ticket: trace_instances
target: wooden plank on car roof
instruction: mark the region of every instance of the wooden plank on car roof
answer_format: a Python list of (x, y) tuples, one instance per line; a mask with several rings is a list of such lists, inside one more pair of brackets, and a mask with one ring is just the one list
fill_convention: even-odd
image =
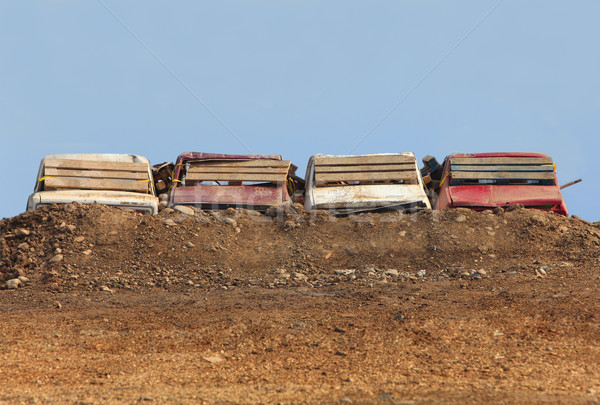
[(221, 166), (203, 165), (201, 166), (193, 166), (189, 168), (187, 173), (254, 173), (277, 174), (287, 175), (288, 171), (288, 167), (253, 167)]
[(83, 160), (52, 158), (46, 158), (44, 161), (45, 167), (61, 168), (68, 169), (89, 169), (106, 170), (129, 171), (139, 172), (148, 171), (148, 164), (141, 162), (123, 162), (105, 161)]
[(554, 167), (551, 165), (472, 165), (456, 164), (452, 163), (451, 166), (451, 171), (471, 171), (469, 172), (478, 171), (484, 172), (487, 171), (503, 171), (532, 172), (542, 172), (546, 171), (550, 172), (554, 171)]
[(192, 173), (188, 172), (186, 176), (186, 180), (195, 181), (238, 181), (261, 182), (275, 182), (282, 183), (286, 181), (286, 174), (265, 174), (264, 172), (260, 173)]
[(541, 157), (485, 157), (473, 158), (467, 157), (465, 158), (452, 158), (450, 162), (452, 164), (477, 165), (493, 165), (497, 164), (512, 165), (531, 165), (535, 164), (542, 165), (552, 165), (553, 162), (551, 158)]
[(292, 163), (287, 160), (261, 159), (252, 159), (250, 160), (204, 160), (194, 161), (190, 162), (190, 167), (215, 166), (244, 167), (288, 167)]
[(413, 171), (398, 171), (394, 172), (355, 172), (333, 173), (315, 173), (315, 180), (317, 183), (346, 181), (393, 181), (393, 180), (417, 181), (417, 174)]
[(127, 171), (105, 170), (84, 170), (62, 169), (51, 167), (45, 167), (45, 176), (66, 177), (101, 178), (112, 179), (121, 179), (140, 180), (149, 179), (149, 176), (147, 172), (133, 172)]
[(416, 169), (414, 162), (392, 164), (370, 165), (345, 165), (341, 166), (335, 165), (321, 165), (315, 166), (315, 172), (318, 173), (352, 172), (375, 172), (398, 171), (415, 171)]
[(148, 192), (148, 181), (124, 180), (112, 180), (98, 179), (76, 178), (55, 178), (51, 177), (45, 179), (45, 184), (44, 186), (46, 190), (53, 189), (69, 189), (82, 190), (86, 189), (93, 190), (108, 190), (123, 191)]
[(544, 180), (554, 179), (554, 172), (517, 172), (511, 171), (513, 172), (452, 172), (451, 176), (454, 179), (461, 179), (465, 180), (470, 179), (476, 180), (495, 179), (521, 179)]
[(407, 163), (413, 163), (417, 160), (413, 156), (401, 155), (385, 155), (381, 156), (349, 156), (327, 157), (315, 157), (315, 165), (361, 165), (384, 164)]

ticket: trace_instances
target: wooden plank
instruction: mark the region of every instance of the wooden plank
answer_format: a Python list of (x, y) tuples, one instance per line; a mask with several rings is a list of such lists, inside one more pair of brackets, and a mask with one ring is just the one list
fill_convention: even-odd
[(219, 166), (204, 165), (200, 166), (193, 166), (188, 169), (188, 174), (191, 173), (255, 173), (276, 174), (287, 175), (288, 171), (288, 167), (239, 167)]
[(554, 172), (452, 172), (451, 176), (454, 179), (464, 179), (462, 180), (473, 179), (481, 180), (490, 179), (528, 179), (545, 180), (554, 179)]
[(412, 156), (400, 155), (385, 155), (381, 156), (353, 156), (345, 157), (341, 156), (337, 157), (315, 157), (315, 165), (332, 165), (336, 166), (341, 165), (353, 165), (386, 164), (409, 163), (415, 163), (416, 159)]
[(318, 173), (352, 172), (375, 172), (398, 171), (416, 171), (415, 166), (413, 161), (409, 163), (393, 164), (369, 165), (336, 166), (330, 165), (321, 165), (315, 166), (315, 172)]
[(527, 172), (550, 172), (554, 171), (554, 166), (530, 165), (471, 165), (451, 164), (451, 171), (465, 171), (472, 172), (479, 171), (483, 172), (496, 171), (504, 171)]
[(451, 159), (451, 164), (483, 165), (493, 165), (497, 164), (512, 165), (543, 165), (548, 164), (552, 166), (553, 162), (551, 158), (537, 157), (530, 158), (518, 157), (484, 157), (480, 158), (455, 158)]
[(258, 173), (188, 173), (186, 176), (186, 180), (197, 181), (238, 181), (261, 182), (273, 182), (282, 183), (286, 181), (286, 175), (278, 174), (265, 174), (264, 172)]
[(190, 163), (190, 167), (213, 166), (243, 167), (283, 167), (288, 168), (291, 162), (284, 160), (262, 159), (254, 159), (250, 160), (210, 160), (194, 161)]
[(148, 193), (148, 181), (122, 180), (87, 179), (79, 178), (45, 178), (45, 189), (79, 189), (102, 190), (131, 191)]
[(95, 178), (118, 179), (140, 180), (149, 179), (148, 172), (112, 171), (114, 170), (80, 170), (62, 169), (50, 167), (45, 168), (45, 176), (62, 177), (72, 177)]
[(127, 171), (138, 172), (148, 172), (148, 164), (140, 162), (123, 162), (103, 161), (81, 160), (68, 159), (48, 158), (44, 161), (46, 167), (70, 169), (107, 170)]
[(315, 173), (315, 180), (318, 184), (330, 182), (349, 181), (381, 181), (402, 180), (414, 182), (417, 182), (417, 175), (415, 171), (398, 171), (394, 172), (357, 172), (335, 173)]

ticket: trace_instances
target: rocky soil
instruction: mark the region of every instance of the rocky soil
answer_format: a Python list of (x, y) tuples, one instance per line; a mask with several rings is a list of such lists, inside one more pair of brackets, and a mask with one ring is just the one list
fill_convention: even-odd
[(394, 213), (364, 214), (339, 219), (326, 212), (304, 212), (300, 206), (271, 208), (265, 215), (254, 211), (232, 209), (212, 213), (177, 207), (153, 216), (102, 206), (70, 204), (45, 208), (0, 221), (0, 365), (4, 389), (0, 394), (0, 403), (56, 402), (61, 403), (199, 403), (283, 403), (564, 402), (595, 402), (600, 396), (600, 303), (598, 299), (600, 228), (583, 220), (514, 207), (510, 210), (479, 213), (467, 210), (425, 211), (410, 215)]

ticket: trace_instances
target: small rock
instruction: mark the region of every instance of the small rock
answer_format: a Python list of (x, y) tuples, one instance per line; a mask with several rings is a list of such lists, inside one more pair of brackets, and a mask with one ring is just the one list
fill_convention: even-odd
[(57, 255), (62, 253), (62, 249), (61, 248), (57, 248), (54, 250), (54, 254)]
[(88, 250), (85, 250), (81, 253), (87, 256), (89, 256), (92, 252), (92, 250), (90, 249), (86, 249)]
[(466, 221), (467, 219), (467, 217), (466, 216), (461, 214), (462, 215), (457, 216), (455, 219), (456, 222), (458, 223), (462, 223)]
[(226, 217), (223, 217), (220, 221), (231, 226), (235, 228), (236, 226), (237, 228), (237, 221), (234, 220), (234, 219)]
[(504, 213), (505, 213), (503, 208), (501, 207), (496, 207), (493, 211), (494, 214), (499, 215), (504, 215)]
[(540, 274), (544, 276), (548, 274), (547, 273), (545, 269), (543, 268), (546, 266), (542, 266), (544, 267), (541, 267), (538, 271)]
[(292, 272), (291, 275), (294, 279), (301, 280), (306, 280), (307, 278), (307, 276), (305, 274), (297, 272)]
[(193, 248), (195, 246), (192, 242), (188, 241), (185, 245), (185, 247), (189, 248)]
[(103, 285), (99, 287), (101, 291), (112, 293), (113, 293), (113, 290), (106, 286)]
[(18, 249), (22, 251), (25, 251), (30, 249), (30, 245), (28, 243), (24, 242), (17, 246)]
[(203, 357), (203, 360), (213, 364), (217, 364), (223, 362), (224, 360), (223, 358), (217, 355), (215, 356), (209, 356)]
[(480, 269), (478, 272), (479, 274), (483, 276), (487, 275), (487, 271), (483, 269)]
[(509, 212), (516, 211), (520, 210), (524, 208), (524, 205), (522, 204), (513, 204), (506, 208), (506, 212)]
[(195, 211), (190, 207), (181, 205), (177, 205), (173, 207), (174, 211), (187, 215), (191, 216), (195, 215)]
[(158, 205), (158, 209), (161, 211), (165, 210), (167, 208), (168, 204), (168, 202), (166, 201), (160, 201)]
[(13, 279), (11, 279), (6, 281), (6, 288), (9, 289), (16, 289), (23, 283), (17, 278)]
[(67, 225), (67, 229), (72, 233), (76, 230), (76, 226), (74, 225)]
[(63, 261), (64, 258), (62, 254), (56, 254), (56, 255), (52, 257), (49, 261), (50, 264), (54, 264)]
[(166, 193), (162, 193), (160, 194), (159, 195), (159, 201), (167, 201), (168, 199), (168, 194)]
[(177, 223), (170, 218), (168, 219), (163, 220), (163, 224), (167, 226), (171, 226), (172, 227), (177, 226)]
[(54, 301), (54, 303), (53, 304), (56, 309), (62, 309), (62, 304), (58, 301)]
[(86, 239), (82, 236), (78, 236), (74, 238), (74, 242), (79, 243), (83, 242)]
[(16, 231), (17, 235), (22, 236), (28, 236), (30, 235), (30, 231), (26, 229), (22, 228), (21, 228)]
[(396, 277), (399, 276), (399, 271), (395, 269), (389, 269), (384, 272), (385, 275), (392, 276)]
[(466, 277), (470, 277), (471, 275), (471, 273), (467, 272), (462, 272), (461, 275), (461, 277), (466, 278)]
[(238, 227), (235, 227), (235, 232), (239, 234), (241, 231), (242, 230)]
[(339, 270), (334, 270), (335, 273), (341, 275), (350, 275), (355, 273), (355, 269), (337, 269)]
[(165, 208), (162, 212), (162, 213), (167, 214), (172, 214), (176, 211), (172, 208)]
[(26, 284), (30, 282), (28, 281), (30, 281), (28, 277), (24, 276), (19, 276), (17, 279), (21, 281), (21, 283)]
[(372, 267), (366, 267), (365, 270), (366, 273), (370, 273), (371, 274), (376, 272), (376, 270)]

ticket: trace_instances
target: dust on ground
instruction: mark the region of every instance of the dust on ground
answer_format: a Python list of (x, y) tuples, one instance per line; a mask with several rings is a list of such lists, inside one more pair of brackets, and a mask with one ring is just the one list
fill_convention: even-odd
[(2, 393), (0, 403), (58, 402), (63, 403), (200, 403), (293, 403), (556, 402), (594, 402), (600, 396), (600, 322), (598, 293), (600, 228), (582, 220), (521, 208), (480, 213), (467, 210), (424, 211), (411, 215), (387, 213), (336, 218), (325, 212), (304, 212), (300, 206), (273, 208), (265, 215), (253, 211), (231, 209), (211, 214), (197, 210), (191, 216), (168, 209), (156, 217), (103, 206), (70, 204), (45, 208), (0, 221), (0, 304), (3, 309), (0, 324)]

